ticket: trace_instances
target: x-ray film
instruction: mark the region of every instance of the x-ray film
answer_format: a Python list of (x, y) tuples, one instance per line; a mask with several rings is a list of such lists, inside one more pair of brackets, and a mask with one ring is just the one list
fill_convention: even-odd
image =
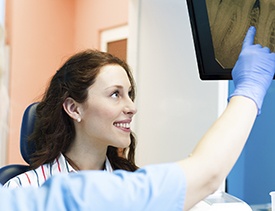
[(231, 71), (236, 62), (241, 49), (243, 40), (247, 31), (250, 26), (255, 26), (257, 30), (255, 40), (256, 43), (269, 47), (271, 51), (275, 51), (275, 34), (274, 30), (275, 14), (275, 0), (187, 0), (188, 8), (194, 41), (200, 77), (203, 80), (226, 80), (231, 79)]

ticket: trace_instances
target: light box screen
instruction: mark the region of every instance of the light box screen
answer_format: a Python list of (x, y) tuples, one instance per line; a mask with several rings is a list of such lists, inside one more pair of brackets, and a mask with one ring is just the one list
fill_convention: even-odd
[(239, 54), (241, 50), (243, 40), (248, 29), (251, 25), (256, 27), (257, 31), (255, 38), (255, 43), (259, 43), (263, 46), (268, 46), (273, 52), (275, 48), (275, 3), (271, 0), (260, 1), (258, 0), (187, 0), (188, 9), (191, 25), (196, 54), (200, 77), (203, 80), (228, 80), (232, 79), (231, 74), (232, 69), (237, 60)]

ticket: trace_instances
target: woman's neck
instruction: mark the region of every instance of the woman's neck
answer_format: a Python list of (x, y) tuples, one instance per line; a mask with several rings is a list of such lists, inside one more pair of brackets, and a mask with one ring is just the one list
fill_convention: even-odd
[(100, 170), (104, 169), (105, 165), (106, 156), (107, 148), (101, 148), (101, 149), (90, 147), (86, 147), (79, 145), (73, 145), (64, 155), (69, 163), (76, 170)]

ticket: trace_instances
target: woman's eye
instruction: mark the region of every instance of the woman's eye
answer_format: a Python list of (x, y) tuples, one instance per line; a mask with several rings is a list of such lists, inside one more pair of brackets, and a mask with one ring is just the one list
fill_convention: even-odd
[(111, 96), (113, 98), (118, 98), (119, 96), (119, 91), (115, 91)]

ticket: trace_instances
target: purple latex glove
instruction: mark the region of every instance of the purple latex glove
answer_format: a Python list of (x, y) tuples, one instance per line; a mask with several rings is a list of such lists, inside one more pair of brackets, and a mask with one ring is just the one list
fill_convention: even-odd
[(264, 98), (267, 91), (273, 79), (274, 74), (275, 70), (275, 54), (270, 52), (270, 49), (262, 46), (258, 44), (253, 44), (256, 31), (255, 27), (250, 27), (243, 42), (242, 50), (236, 63), (232, 71), (232, 76), (235, 87), (234, 92), (230, 95), (229, 99), (234, 96), (244, 96), (249, 98), (253, 100), (256, 104), (258, 108), (258, 116), (261, 112), (261, 109)]

